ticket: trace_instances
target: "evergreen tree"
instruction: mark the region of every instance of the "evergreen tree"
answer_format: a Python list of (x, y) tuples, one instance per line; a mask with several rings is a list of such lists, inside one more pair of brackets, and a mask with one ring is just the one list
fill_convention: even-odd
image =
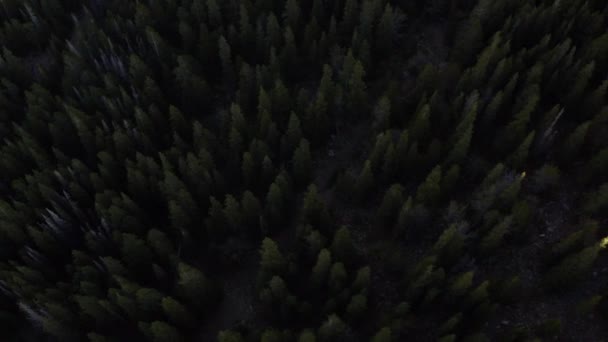
[(309, 144), (306, 139), (302, 139), (298, 147), (295, 151), (293, 157), (293, 171), (296, 182), (301, 186), (303, 186), (308, 183), (312, 175), (312, 158), (310, 152)]
[(210, 282), (204, 274), (199, 270), (187, 264), (180, 262), (177, 266), (178, 279), (175, 288), (176, 293), (180, 299), (193, 305), (197, 310), (203, 309), (205, 305), (209, 304), (214, 300), (211, 297), (212, 291)]
[(567, 136), (562, 146), (562, 152), (561, 156), (564, 161), (572, 161), (578, 153), (584, 142), (591, 123), (590, 121), (586, 121), (578, 126), (569, 136)]
[(220, 36), (218, 43), (218, 50), (219, 56), (221, 63), (223, 75), (223, 79), (226, 84), (230, 86), (234, 84), (235, 80), (233, 65), (232, 60), (232, 56), (231, 47), (227, 41), (224, 36)]
[(286, 262), (277, 245), (273, 240), (269, 238), (265, 238), (262, 242), (262, 246), (260, 252), (261, 257), (260, 266), (262, 274), (269, 276), (275, 274), (281, 274), (285, 270), (286, 266)]
[(342, 338), (347, 328), (345, 323), (335, 314), (328, 315), (328, 317), (320, 327), (319, 330), (319, 338), (323, 341), (333, 341)]
[(183, 327), (191, 327), (195, 325), (195, 320), (193, 316), (186, 307), (176, 300), (171, 297), (164, 297), (162, 300), (162, 308), (165, 314), (173, 324)]
[(303, 222), (310, 224), (314, 227), (318, 228), (320, 231), (325, 232), (330, 228), (331, 220), (329, 213), (325, 204), (319, 196), (317, 187), (313, 184), (309, 186), (304, 198), (303, 208)]
[(299, 335), (298, 342), (316, 342), (316, 337), (314, 332), (310, 330), (305, 330)]
[(408, 130), (410, 135), (410, 140), (414, 141), (425, 138), (428, 136), (430, 129), (430, 107), (428, 104), (424, 104), (416, 113), (410, 122)]
[(404, 201), (403, 194), (403, 187), (398, 184), (393, 184), (386, 192), (380, 206), (378, 210), (378, 216), (381, 223), (390, 227), (394, 223), (400, 209)]
[(352, 241), (349, 229), (345, 226), (343, 226), (339, 229), (338, 229), (334, 235), (331, 246), (331, 251), (333, 256), (338, 260), (344, 262), (348, 264), (353, 258), (355, 255), (355, 248)]
[(367, 297), (361, 294), (357, 294), (352, 297), (349, 303), (346, 308), (346, 313), (348, 318), (352, 321), (356, 321), (361, 318), (367, 309)]
[(283, 16), (285, 21), (287, 25), (289, 25), (294, 32), (299, 29), (300, 19), (301, 14), (299, 5), (296, 0), (287, 0), (285, 4), (285, 8)]
[(372, 337), (372, 342), (391, 342), (392, 340), (392, 332), (390, 328), (389, 327), (385, 327), (381, 329)]
[(512, 221), (511, 217), (507, 217), (489, 231), (482, 239), (480, 243), (480, 251), (485, 254), (487, 254), (495, 250), (502, 244), (504, 237), (507, 233)]
[(241, 334), (240, 333), (228, 330), (223, 330), (218, 333), (218, 342), (244, 342), (244, 340)]
[(353, 67), (352, 73), (348, 82), (347, 106), (349, 112), (353, 113), (356, 117), (360, 117), (367, 109), (367, 88), (364, 81), (365, 73), (362, 63), (360, 61), (356, 61)]
[(293, 112), (291, 112), (287, 128), (287, 131), (286, 131), (282, 141), (282, 151), (283, 155), (289, 155), (293, 151), (294, 151), (302, 139), (302, 134), (300, 121), (297, 115)]
[(326, 249), (320, 250), (317, 260), (312, 270), (311, 277), (311, 285), (315, 288), (320, 288), (327, 278), (332, 264), (332, 259), (330, 251)]
[(259, 225), (260, 216), (262, 213), (262, 207), (260, 202), (251, 191), (245, 191), (241, 200), (241, 205), (242, 211), (243, 221), (251, 230), (256, 231)]
[(379, 23), (376, 29), (376, 44), (380, 54), (383, 55), (390, 55), (392, 51), (395, 32), (393, 12), (391, 5), (387, 3), (385, 7)]
[(158, 290), (150, 288), (140, 288), (136, 293), (136, 300), (139, 307), (148, 317), (152, 317), (156, 314), (160, 312), (161, 306), (161, 300), (164, 296)]
[(368, 159), (365, 163), (363, 168), (356, 181), (355, 185), (355, 189), (356, 195), (359, 201), (364, 201), (367, 196), (369, 196), (373, 188), (375, 182), (374, 179), (374, 175), (372, 171), (371, 163)]
[(600, 243), (595, 244), (586, 248), (579, 252), (567, 256), (558, 264), (549, 269), (543, 278), (544, 285), (550, 289), (564, 289), (573, 285), (576, 281), (580, 281), (591, 269), (602, 247)]
[(371, 270), (369, 266), (367, 266), (358, 270), (358, 271), (352, 285), (352, 290), (357, 293), (360, 292), (366, 293), (371, 281)]
[(521, 168), (527, 159), (530, 147), (534, 139), (536, 133), (537, 132), (533, 131), (527, 135), (527, 136), (523, 141), (511, 155), (508, 160), (511, 165), (515, 168)]
[(416, 194), (416, 200), (419, 202), (428, 204), (433, 205), (437, 203), (440, 198), (441, 192), (440, 185), (442, 174), (441, 166), (436, 166), (429, 174), (425, 180), (418, 188)]
[(183, 339), (176, 328), (164, 322), (160, 321), (155, 321), (150, 324), (149, 328), (153, 341), (158, 342), (167, 342), (178, 341)]

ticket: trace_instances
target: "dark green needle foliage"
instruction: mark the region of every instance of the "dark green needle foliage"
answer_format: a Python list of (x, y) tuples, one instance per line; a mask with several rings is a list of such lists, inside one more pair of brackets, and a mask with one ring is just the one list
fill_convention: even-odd
[(143, 0), (137, 1), (3, 0), (0, 9), (0, 318), (2, 341), (303, 341), (469, 341), (606, 340), (606, 223), (608, 208), (608, 4), (600, 0), (443, 0), (421, 1), (371, 0)]

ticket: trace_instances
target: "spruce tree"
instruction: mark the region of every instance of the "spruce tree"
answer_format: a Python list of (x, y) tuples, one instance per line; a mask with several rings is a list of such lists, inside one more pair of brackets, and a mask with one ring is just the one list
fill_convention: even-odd
[(299, 144), (298, 148), (294, 151), (293, 158), (293, 171), (295, 180), (298, 185), (302, 187), (308, 183), (312, 176), (312, 159), (310, 151), (309, 143), (306, 139), (302, 139)]
[(260, 251), (261, 258), (260, 265), (260, 272), (266, 277), (271, 276), (275, 274), (280, 274), (285, 271), (287, 265), (284, 257), (281, 253), (277, 245), (271, 238), (266, 238), (262, 241), (262, 245)]
[(371, 163), (368, 159), (365, 163), (362, 170), (357, 179), (355, 185), (355, 194), (359, 201), (364, 201), (370, 194), (373, 188), (375, 182), (374, 175), (372, 171)]
[(439, 201), (441, 193), (441, 188), (440, 188), (442, 173), (441, 166), (436, 166), (427, 176), (425, 180), (418, 188), (416, 194), (416, 200), (419, 202), (432, 205), (436, 204)]

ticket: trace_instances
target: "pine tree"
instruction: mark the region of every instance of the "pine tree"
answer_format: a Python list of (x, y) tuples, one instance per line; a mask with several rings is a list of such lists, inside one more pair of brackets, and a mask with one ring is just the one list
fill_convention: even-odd
[(302, 138), (302, 134), (300, 121), (295, 112), (291, 112), (289, 119), (288, 126), (282, 141), (282, 151), (283, 155), (288, 155), (292, 153), (298, 145)]
[(391, 227), (395, 221), (397, 215), (402, 205), (404, 200), (403, 195), (403, 187), (399, 184), (393, 184), (386, 192), (380, 206), (378, 210), (378, 217), (380, 220), (381, 224)]
[(182, 337), (179, 333), (177, 329), (171, 325), (161, 321), (155, 321), (150, 324), (149, 328), (152, 338), (153, 342), (169, 342), (178, 341), (182, 339)]
[(527, 97), (523, 106), (515, 115), (506, 127), (499, 140), (496, 141), (496, 147), (500, 150), (507, 150), (513, 147), (514, 144), (524, 139), (531, 116), (536, 109), (540, 98), (538, 92), (538, 86), (535, 85), (528, 90), (530, 94)]
[(473, 94), (468, 100), (473, 102), (471, 104), (467, 104), (468, 110), (458, 125), (452, 138), (452, 148), (447, 158), (447, 162), (461, 162), (468, 154), (473, 132), (474, 123), (478, 112), (478, 100), (479, 94)]
[(393, 12), (391, 5), (387, 3), (385, 7), (379, 23), (376, 29), (376, 45), (379, 51), (382, 56), (390, 56), (393, 47), (393, 43), (395, 32)]
[(326, 280), (328, 276), (332, 263), (332, 259), (330, 251), (326, 249), (322, 249), (319, 254), (316, 262), (312, 270), (311, 277), (311, 284), (313, 288), (320, 288)]
[(314, 332), (310, 330), (305, 330), (299, 335), (298, 342), (316, 342), (316, 337)]
[(576, 127), (576, 128), (565, 140), (562, 146), (562, 151), (561, 156), (563, 161), (572, 161), (578, 154), (581, 148), (585, 141), (587, 133), (591, 124), (589, 120)]
[(190, 303), (198, 310), (204, 309), (205, 305), (211, 303), (214, 299), (210, 297), (211, 293), (211, 284), (205, 275), (199, 270), (181, 261), (177, 266), (178, 279), (175, 287), (176, 293), (182, 301)]
[(271, 12), (268, 17), (266, 25), (266, 36), (268, 37), (269, 47), (277, 47), (281, 46), (282, 39), (281, 28), (279, 23), (275, 15)]
[(376, 105), (373, 113), (374, 117), (374, 121), (373, 125), (374, 131), (378, 132), (382, 132), (388, 129), (390, 125), (391, 115), (391, 104), (389, 99), (387, 96), (383, 96)]
[(536, 132), (532, 130), (523, 141), (511, 155), (508, 159), (508, 161), (511, 165), (513, 167), (517, 169), (522, 167), (527, 159), (529, 153), (530, 147), (534, 139)]
[(144, 265), (148, 264), (151, 260), (152, 254), (150, 250), (147, 246), (144, 241), (137, 236), (133, 234), (123, 233), (120, 240), (121, 244), (122, 259), (126, 261), (131, 269), (136, 269)]
[(325, 232), (330, 229), (331, 223), (331, 219), (325, 203), (320, 197), (316, 185), (312, 184), (308, 187), (308, 191), (305, 195), (302, 211), (303, 211), (303, 219), (304, 223), (307, 223), (318, 229), (322, 232)]
[(285, 271), (286, 265), (286, 261), (279, 249), (277, 245), (273, 240), (269, 238), (265, 238), (262, 242), (260, 253), (261, 257), (260, 265), (261, 273), (264, 277), (268, 277), (275, 274), (280, 274)]
[(235, 83), (235, 78), (232, 57), (231, 47), (223, 35), (218, 40), (218, 51), (222, 69), (223, 75), (223, 80), (227, 85), (231, 86)]
[(440, 188), (442, 173), (441, 166), (438, 165), (431, 171), (425, 180), (418, 188), (416, 194), (416, 201), (422, 203), (433, 205), (439, 201), (441, 193), (441, 188)]
[(483, 31), (482, 26), (478, 18), (472, 16), (471, 18), (458, 33), (456, 39), (454, 47), (451, 53), (451, 59), (464, 66), (469, 65), (477, 54), (483, 43)]
[(281, 79), (280, 78), (275, 80), (273, 88), (271, 94), (271, 98), (273, 113), (274, 117), (285, 117), (289, 111), (291, 107), (291, 103), (289, 91)]
[(328, 284), (329, 288), (332, 293), (338, 293), (344, 289), (345, 284), (348, 277), (345, 266), (342, 262), (337, 262), (332, 265), (330, 270), (328, 280)]
[(298, 147), (295, 151), (293, 157), (293, 170), (294, 176), (296, 181), (301, 187), (308, 183), (312, 175), (312, 158), (310, 152), (309, 144), (306, 139), (302, 139)]
[(242, 198), (241, 203), (243, 221), (251, 231), (256, 232), (259, 226), (260, 217), (262, 213), (262, 207), (260, 202), (251, 191), (245, 191)]
[(152, 317), (160, 312), (161, 308), (161, 300), (164, 296), (158, 290), (150, 288), (140, 288), (136, 293), (136, 299), (138, 306), (142, 312), (144, 312), (147, 317)]
[(353, 30), (355, 26), (357, 19), (357, 14), (359, 13), (358, 4), (358, 0), (346, 0), (344, 6), (342, 17), (342, 20), (340, 24), (340, 30), (343, 35), (349, 36)]
[(371, 281), (371, 270), (369, 266), (366, 266), (359, 269), (353, 282), (352, 286), (352, 290), (356, 293), (363, 292), (361, 293), (366, 293)]
[(256, 166), (252, 156), (250, 152), (244, 152), (242, 159), (241, 169), (243, 181), (246, 186), (251, 186), (255, 183), (254, 180), (256, 180)]
[(364, 201), (370, 194), (373, 188), (375, 182), (374, 175), (372, 171), (371, 163), (368, 159), (365, 163), (363, 168), (356, 181), (355, 185), (355, 189), (356, 195), (359, 201)]
[(368, 102), (367, 101), (367, 88), (364, 81), (365, 73), (362, 63), (360, 61), (356, 61), (353, 68), (353, 71), (348, 82), (347, 109), (357, 117), (361, 117), (362, 114), (366, 112)]
[(433, 247), (433, 250), (440, 256), (442, 261), (450, 263), (457, 261), (460, 256), (465, 245), (465, 237), (456, 224), (452, 224), (446, 229), (442, 233)]
[(217, 2), (217, 0), (206, 0), (207, 4), (208, 22), (211, 26), (213, 28), (221, 26), (222, 22), (222, 16), (220, 10), (220, 8)]
[(346, 308), (346, 313), (348, 318), (352, 321), (356, 321), (361, 318), (367, 309), (367, 296), (360, 294), (355, 294), (351, 299)]
[(603, 209), (608, 208), (608, 183), (604, 183), (597, 190), (592, 192), (586, 196), (582, 209), (587, 213), (592, 215), (597, 214), (603, 211)]
[(239, 7), (239, 24), (240, 44), (242, 51), (255, 51), (254, 48), (253, 43), (255, 40), (254, 30), (250, 20), (250, 16), (248, 10), (248, 6), (242, 3)]
[(409, 124), (408, 129), (411, 141), (415, 141), (427, 138), (430, 131), (430, 107), (428, 104), (424, 104), (416, 113)]
[(227, 330), (223, 330), (218, 333), (218, 342), (244, 342), (242, 335), (238, 332)]
[(299, 29), (300, 21), (300, 16), (301, 16), (299, 4), (296, 0), (287, 0), (285, 4), (285, 9), (283, 15), (286, 24), (290, 26), (295, 33)]
[(334, 235), (331, 246), (331, 251), (333, 256), (338, 260), (348, 264), (350, 263), (355, 255), (355, 248), (352, 241), (349, 229), (345, 226), (343, 226), (339, 229), (338, 229)]
[(371, 342), (389, 342), (393, 341), (392, 336), (392, 332), (390, 328), (389, 327), (385, 327), (381, 329), (372, 337), (372, 338)]
[(488, 254), (496, 250), (502, 244), (504, 237), (507, 233), (510, 227), (512, 221), (512, 217), (506, 217), (498, 224), (491, 229), (482, 239), (480, 243), (480, 251), (484, 254)]
[(335, 314), (330, 314), (325, 322), (320, 326), (319, 331), (319, 336), (321, 341), (333, 341), (340, 340), (343, 336), (347, 328), (345, 323)]
[(571, 286), (576, 282), (581, 280), (591, 269), (602, 247), (600, 242), (586, 248), (579, 252), (567, 256), (558, 264), (554, 266), (545, 274), (543, 279), (544, 285), (550, 289), (564, 289)]
[(196, 321), (193, 316), (186, 307), (176, 300), (171, 297), (163, 297), (162, 300), (162, 308), (165, 314), (173, 324), (182, 327), (193, 327)]

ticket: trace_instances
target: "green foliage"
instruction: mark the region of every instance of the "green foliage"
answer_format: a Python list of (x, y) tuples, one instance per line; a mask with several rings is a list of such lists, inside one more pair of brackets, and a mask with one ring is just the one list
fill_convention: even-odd
[(431, 205), (435, 204), (439, 201), (441, 193), (440, 185), (442, 175), (442, 171), (441, 166), (436, 166), (427, 176), (425, 180), (418, 188), (416, 194), (416, 200), (419, 202)]
[(317, 188), (314, 184), (309, 186), (304, 198), (303, 209), (302, 207), (304, 222), (316, 227), (322, 231), (327, 231), (329, 228), (331, 220), (329, 213), (324, 201), (319, 197)]
[(367, 309), (367, 297), (361, 294), (357, 294), (352, 297), (349, 303), (346, 308), (346, 313), (350, 320), (356, 321), (356, 320), (360, 319)]
[(305, 330), (299, 335), (298, 342), (316, 342), (316, 337), (314, 332), (310, 330)]
[(374, 342), (390, 342), (393, 340), (392, 337), (392, 332), (390, 328), (388, 327), (384, 327), (378, 331), (372, 338), (371, 341)]
[(331, 247), (331, 253), (336, 259), (341, 261), (347, 264), (351, 262), (355, 256), (356, 251), (352, 241), (350, 231), (346, 226), (343, 226), (335, 232), (332, 242)]
[(451, 294), (456, 297), (460, 297), (466, 294), (467, 290), (472, 286), (474, 273), (473, 271), (469, 271), (461, 274), (455, 278), (450, 288)]
[(326, 249), (322, 249), (318, 255), (317, 260), (312, 270), (311, 277), (311, 283), (313, 287), (318, 288), (322, 286), (328, 276), (329, 271), (332, 264), (332, 259), (330, 251)]
[(445, 230), (441, 234), (432, 249), (440, 256), (442, 260), (451, 262), (455, 262), (460, 256), (465, 245), (465, 237), (456, 224), (452, 224)]
[(583, 209), (586, 213), (591, 214), (596, 214), (601, 212), (608, 207), (608, 183), (603, 183), (597, 190), (592, 192), (587, 195), (583, 205)]
[(370, 284), (371, 280), (371, 270), (369, 266), (366, 266), (360, 269), (359, 269), (354, 280), (352, 285), (352, 289), (357, 292), (366, 292)]
[(544, 276), (543, 283), (546, 288), (560, 290), (573, 286), (576, 282), (581, 280), (591, 269), (602, 247), (599, 243), (597, 243), (582, 250), (582, 251), (571, 254), (565, 257), (556, 265), (550, 268)]
[(501, 222), (496, 225), (484, 236), (480, 242), (480, 252), (484, 254), (488, 254), (496, 250), (503, 242), (504, 237), (508, 231), (512, 221), (512, 217), (509, 216), (501, 220)]
[[(231, 326), (217, 335), (219, 341), (330, 341), (359, 340), (386, 341), (420, 337), (419, 328), (434, 327), (440, 341), (488, 341), (484, 330), (507, 315), (497, 305), (530, 306), (531, 295), (540, 308), (551, 298), (557, 308), (569, 300), (524, 286), (543, 272), (546, 290), (568, 289), (587, 294), (577, 311), (586, 316), (606, 306), (605, 296), (584, 279), (608, 242), (597, 235), (608, 205), (608, 151), (604, 137), (608, 120), (607, 92), (608, 44), (605, 3), (597, 0), (527, 1), (246, 0), (125, 1), (90, 1), (83, 10), (79, 1), (2, 1), (0, 35), (0, 315), (5, 340), (121, 341), (126, 339), (168, 341), (208, 338), (215, 315)], [(568, 335), (554, 319), (506, 331), (505, 340), (564, 339)], [(248, 302), (250, 284), (257, 270), (260, 301)], [(577, 310), (565, 310), (558, 318), (572, 321)], [(251, 251), (260, 245), (259, 266)]]
[(308, 141), (306, 139), (302, 139), (300, 142), (298, 147), (295, 151), (293, 157), (293, 169), (295, 180), (301, 186), (307, 184), (311, 177), (312, 173), (312, 166), (310, 149)]
[(175, 290), (178, 295), (182, 300), (193, 304), (194, 308), (201, 309), (207, 304), (213, 302), (212, 293), (212, 285), (206, 276), (199, 270), (189, 265), (182, 262), (177, 265), (177, 269), (178, 277)]
[(347, 327), (345, 323), (335, 314), (330, 314), (328, 317), (320, 327), (318, 333), (319, 337), (321, 341), (330, 341), (342, 338), (346, 331)]
[(218, 333), (218, 342), (243, 342), (244, 340), (241, 334), (240, 333), (228, 330), (223, 330)]
[(329, 275), (328, 284), (329, 288), (333, 293), (337, 293), (343, 289), (345, 285), (346, 281), (348, 277), (344, 264), (340, 262), (337, 262), (332, 265)]
[(152, 336), (152, 340), (156, 342), (163, 342), (178, 341), (182, 339), (181, 335), (179, 333), (176, 328), (164, 322), (160, 321), (155, 321), (151, 323), (149, 328)]
[(260, 263), (261, 273), (269, 276), (275, 274), (280, 274), (285, 271), (286, 266), (286, 261), (284, 257), (281, 253), (277, 245), (271, 238), (266, 238), (262, 241), (262, 245), (260, 251), (261, 260)]
[(403, 187), (399, 184), (393, 184), (386, 192), (380, 206), (378, 210), (378, 215), (381, 224), (386, 225), (390, 227), (395, 220), (399, 210), (401, 207), (404, 200), (403, 195)]
[(186, 307), (176, 300), (170, 297), (164, 297), (162, 300), (162, 308), (165, 314), (174, 325), (185, 327), (193, 327), (196, 321), (193, 316)]

